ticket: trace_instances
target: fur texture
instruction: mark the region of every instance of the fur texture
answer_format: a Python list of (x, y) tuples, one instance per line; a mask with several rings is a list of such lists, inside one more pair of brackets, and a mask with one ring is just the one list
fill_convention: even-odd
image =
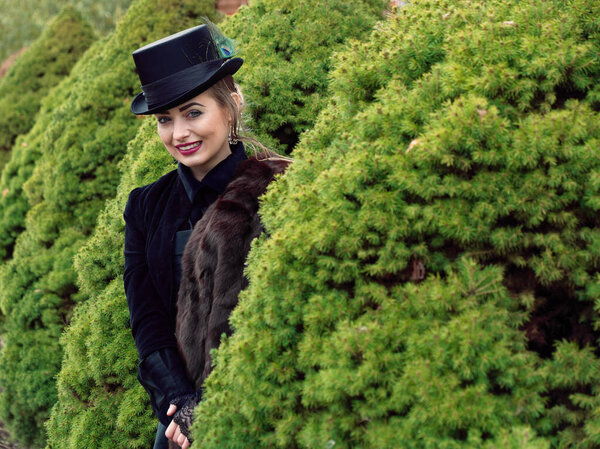
[(243, 274), (244, 265), (252, 240), (264, 231), (258, 215), (259, 198), (277, 173), (282, 173), (290, 162), (280, 160), (261, 160), (251, 158), (241, 163), (225, 191), (209, 209), (195, 227), (186, 246), (182, 260), (182, 277), (179, 291), (177, 307), (176, 335), (180, 352), (186, 365), (188, 375), (198, 391), (213, 367), (209, 350), (218, 347), (222, 333), (230, 335), (232, 331), (229, 325), (229, 315), (238, 302), (238, 294), (248, 284)]

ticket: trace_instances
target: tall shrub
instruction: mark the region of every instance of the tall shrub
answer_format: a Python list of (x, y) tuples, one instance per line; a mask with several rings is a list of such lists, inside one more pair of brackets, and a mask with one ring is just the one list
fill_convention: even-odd
[(77, 308), (68, 330), (63, 336), (64, 357), (58, 377), (58, 398), (47, 425), (48, 433), (47, 448), (73, 449), (82, 447), (105, 448), (146, 448), (151, 446), (156, 430), (156, 423), (146, 393), (136, 379), (137, 354), (129, 327), (129, 316), (122, 285), (124, 223), (121, 216), (129, 194), (134, 187), (152, 182), (174, 166), (173, 161), (158, 138), (154, 118), (148, 118), (133, 140), (129, 143), (127, 155), (121, 162), (122, 174), (116, 197), (108, 201), (98, 220), (94, 234), (79, 252), (75, 262), (81, 292), (87, 299)]
[[(50, 137), (46, 134), (46, 130), (54, 118), (54, 111), (59, 110), (60, 106), (70, 95), (67, 88), (71, 81), (67, 78), (49, 92), (44, 98), (34, 124), (28, 133), (17, 137), (15, 144), (9, 154), (10, 158), (3, 169), (0, 179), (0, 263), (4, 263), (12, 257), (17, 236), (25, 229), (25, 216), (30, 206), (29, 201), (23, 187), (31, 175), (35, 164), (48, 144)], [(77, 65), (72, 70), (78, 72)]]
[[(128, 427), (145, 429), (146, 445), (150, 443), (155, 422), (151, 417), (150, 405), (135, 376), (136, 351), (126, 326), (127, 308), (123, 291), (117, 287), (122, 283), (123, 258), (123, 221), (122, 214), (129, 191), (135, 187), (154, 181), (166, 170), (172, 168), (172, 160), (157, 139), (151, 118), (148, 124), (140, 128), (138, 135), (130, 145), (127, 156), (122, 163), (122, 176), (117, 197), (107, 203), (92, 237), (76, 255), (76, 269), (79, 277), (80, 293), (88, 298), (75, 314), (62, 339), (65, 354), (58, 380), (59, 398), (49, 423), (49, 447), (77, 447), (85, 442), (85, 436), (89, 433), (104, 435), (102, 444), (111, 445), (117, 438), (109, 429)], [(258, 27), (261, 20), (282, 29), (290, 24), (284, 19), (278, 24), (274, 20), (278, 7), (275, 2), (252, 2), (250, 6), (227, 20), (241, 28), (244, 21), (249, 21), (247, 27)], [(259, 63), (260, 55), (256, 53), (263, 40), (273, 41), (264, 28), (262, 33), (235, 34), (227, 23), (222, 28), (239, 42), (245, 62), (238, 79), (245, 79), (245, 72), (254, 73), (254, 64)], [(277, 74), (277, 83), (287, 83), (285, 90), (296, 95), (303, 95), (293, 78), (286, 78), (282, 72)], [(378, 14), (375, 7), (366, 11), (359, 3), (356, 11), (371, 18), (354, 19), (360, 22), (373, 22)], [(316, 75), (319, 85), (324, 85), (327, 77), (328, 62), (322, 61), (317, 64), (321, 69)], [(341, 31), (332, 26), (328, 32), (339, 41), (343, 39)], [(295, 22), (301, 25), (299, 13), (287, 4), (287, 11), (295, 17)], [(306, 9), (309, 2), (297, 2), (299, 8)], [(294, 50), (306, 56), (305, 50), (297, 45)], [(287, 108), (288, 120), (294, 120), (293, 113)], [(119, 319), (96, 319), (100, 316), (115, 317)], [(248, 100), (254, 102), (253, 93), (247, 93)], [(341, 8), (341, 2), (331, 2), (337, 8)], [(296, 64), (307, 62), (298, 56)], [(328, 59), (329, 55), (314, 53), (320, 57)], [(312, 33), (312, 29), (304, 27), (305, 31)], [(248, 86), (242, 81), (244, 91)], [(328, 22), (322, 20), (325, 27)]]
[(338, 53), (332, 77), (330, 103), (294, 152), (295, 163), (267, 194), (261, 211), (269, 236), (255, 242), (248, 261), (249, 285), (231, 319), (235, 332), (216, 353), (216, 366), (206, 384), (205, 398), (198, 407), (193, 435), (200, 448), (355, 448), (471, 448), (589, 448), (599, 446), (598, 313), (596, 304), (600, 288), (600, 24), (600, 6), (594, 0), (550, 1), (422, 0), (409, 3), (376, 27), (369, 41)]
[(67, 6), (51, 21), (42, 34), (17, 60), (4, 77), (0, 78), (0, 152), (6, 153), (11, 149), (17, 135), (27, 133), (33, 124), (43, 98), (51, 87), (55, 86), (60, 80), (68, 75), (73, 65), (90, 45), (94, 39), (94, 34), (90, 26), (73, 7)]
[(65, 4), (71, 5), (76, 8), (91, 25), (99, 35), (104, 36), (113, 31), (117, 23), (132, 2), (131, 0), (105, 0), (101, 2), (89, 0), (0, 0), (0, 37), (0, 62), (22, 48), (31, 44), (40, 36), (48, 22), (61, 11)]
[(133, 4), (113, 34), (91, 47), (74, 70), (68, 82), (61, 84), (63, 101), (49, 115), (39, 118), (47, 123), (41, 130), (40, 157), (31, 176), (24, 186), (31, 208), (27, 214), (24, 232), (19, 236), (11, 258), (0, 269), (0, 307), (6, 317), (3, 332), (5, 344), (0, 356), (0, 416), (14, 435), (18, 435), (27, 444), (39, 446), (44, 440), (42, 424), (56, 399), (55, 377), (63, 355), (58, 339), (65, 325), (69, 323), (74, 305), (84, 297), (78, 293), (73, 257), (92, 232), (98, 214), (106, 199), (113, 197), (120, 175), (118, 163), (141, 122), (129, 110), (129, 102), (140, 87), (131, 58), (131, 52), (143, 44), (198, 23), (198, 17), (214, 11), (212, 2), (140, 0)]
[(259, 139), (280, 151), (291, 152), (302, 132), (312, 127), (317, 114), (327, 103), (327, 74), (331, 67), (331, 55), (343, 48), (349, 40), (361, 38), (367, 34), (377, 19), (382, 17), (384, 6), (390, 3), (385, 0), (363, 0), (351, 2), (336, 0), (258, 0), (250, 2), (250, 7), (243, 7), (222, 25), (225, 33), (236, 38), (241, 48), (241, 56), (248, 62), (237, 78), (249, 100), (247, 119), (250, 128)]

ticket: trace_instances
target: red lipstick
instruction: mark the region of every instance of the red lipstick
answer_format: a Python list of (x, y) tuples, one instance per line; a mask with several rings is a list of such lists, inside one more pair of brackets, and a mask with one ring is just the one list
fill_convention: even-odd
[(175, 145), (175, 146), (179, 152), (183, 155), (190, 155), (194, 153), (199, 150), (202, 144), (202, 141), (194, 141), (196, 142), (184, 143), (186, 144)]

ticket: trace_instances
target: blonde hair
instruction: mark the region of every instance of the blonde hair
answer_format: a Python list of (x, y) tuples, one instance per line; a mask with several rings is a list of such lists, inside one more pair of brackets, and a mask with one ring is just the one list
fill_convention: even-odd
[[(245, 105), (244, 97), (241, 91), (240, 86), (236, 83), (231, 75), (227, 75), (216, 83), (209, 89), (215, 100), (228, 114), (231, 119), (229, 126), (229, 138), (231, 142), (240, 141), (246, 144), (258, 159), (268, 159), (272, 160), (276, 159), (289, 161), (293, 161), (290, 157), (283, 156), (268, 148), (256, 139), (247, 135), (242, 116)], [(232, 95), (234, 92), (239, 98), (239, 106)]]

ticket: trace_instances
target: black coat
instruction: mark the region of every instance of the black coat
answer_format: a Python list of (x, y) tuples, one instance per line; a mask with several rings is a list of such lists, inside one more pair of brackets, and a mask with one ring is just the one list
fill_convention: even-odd
[(125, 265), (124, 278), (125, 290), (130, 311), (130, 323), (140, 359), (161, 348), (177, 348), (174, 332), (175, 324), (174, 308), (177, 288), (175, 284), (173, 263), (174, 239), (177, 230), (184, 225), (190, 212), (191, 205), (181, 181), (176, 171), (172, 171), (154, 183), (131, 191), (124, 215), (126, 223), (125, 236)]
[(132, 191), (125, 209), (125, 264), (124, 281), (132, 331), (139, 355), (138, 378), (149, 394), (156, 414), (164, 425), (171, 421), (166, 415), (170, 400), (195, 391), (185, 374), (185, 368), (177, 350), (175, 335), (175, 322), (178, 281), (174, 268), (175, 250), (175, 237), (178, 230), (188, 229), (202, 213), (225, 189), (240, 161), (245, 159), (244, 146), (240, 143), (232, 148), (232, 154), (218, 165), (199, 183), (182, 167), (165, 175), (155, 182)]
[[(173, 398), (194, 392), (202, 384), (189, 368), (190, 377), (185, 375), (186, 367), (177, 352), (177, 341), (175, 337), (175, 301), (178, 287), (173, 264), (174, 241), (177, 231), (186, 225), (192, 205), (177, 171), (173, 171), (152, 184), (132, 190), (124, 214), (126, 223), (125, 236), (125, 265), (124, 280), (132, 331), (141, 361), (138, 370), (138, 378), (150, 395), (154, 410), (160, 421), (166, 425), (171, 421), (165, 414)], [(205, 217), (198, 222), (190, 239), (191, 243), (207, 236), (223, 248), (241, 241), (245, 242), (237, 251), (236, 263), (231, 259), (216, 259), (210, 253), (206, 256), (197, 246), (192, 250), (185, 249), (189, 265), (208, 256), (207, 262), (212, 270), (229, 266), (228, 285), (233, 278), (234, 289), (228, 292), (228, 306), (226, 314), (218, 313), (212, 326), (206, 320), (200, 325), (180, 327), (189, 333), (195, 328), (201, 335), (209, 335), (208, 348), (204, 343), (198, 343), (198, 354), (218, 345), (221, 332), (229, 333), (227, 319), (243, 283), (242, 269), (251, 241), (262, 228), (259, 223), (252, 224), (252, 237), (244, 231), (224, 232), (215, 229), (214, 223), (229, 223), (240, 231), (245, 225), (224, 210), (232, 206), (252, 212), (245, 218), (257, 222), (258, 196), (263, 193), (273, 176), (287, 166), (286, 162), (259, 161), (252, 159), (240, 163), (225, 191), (206, 212)], [(188, 281), (193, 280), (193, 275), (189, 271), (182, 276)], [(220, 297), (221, 281), (217, 280), (216, 296)], [(224, 303), (218, 298), (216, 309), (220, 309)], [(189, 281), (185, 291), (191, 291)], [(191, 354), (188, 345), (187, 358)], [(188, 379), (194, 379), (196, 386)]]
[(182, 166), (148, 185), (135, 189), (131, 192), (124, 213), (125, 223), (125, 263), (124, 284), (130, 311), (132, 331), (141, 359), (162, 348), (176, 348), (175, 333), (175, 310), (178, 282), (174, 268), (175, 248), (175, 237), (178, 230), (189, 229), (225, 189), (241, 161), (246, 159), (244, 146), (240, 143), (232, 147), (232, 154), (222, 161), (205, 176), (202, 182), (196, 181), (188, 168)]
[(125, 290), (130, 313), (130, 324), (140, 359), (138, 378), (149, 394), (154, 411), (162, 424), (167, 425), (171, 420), (166, 414), (170, 401), (179, 396), (194, 392), (194, 388), (185, 374), (185, 368), (177, 352), (177, 346), (174, 333), (176, 290), (172, 253), (176, 231), (185, 223), (190, 212), (191, 205), (177, 171), (173, 171), (151, 184), (131, 191), (124, 213), (125, 223), (125, 265), (124, 278)]

